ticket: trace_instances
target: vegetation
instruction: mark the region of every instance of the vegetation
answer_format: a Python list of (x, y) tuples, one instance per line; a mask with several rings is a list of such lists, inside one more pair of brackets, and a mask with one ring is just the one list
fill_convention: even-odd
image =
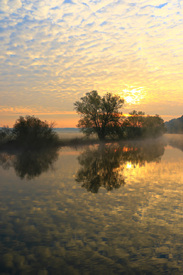
[(102, 97), (95, 91), (91, 92), (86, 94), (86, 96), (82, 97), (81, 100), (74, 103), (77, 113), (81, 115), (81, 119), (79, 120), (78, 127), (81, 128), (82, 132), (89, 136), (92, 134), (97, 134), (98, 138), (103, 141), (107, 137), (113, 137), (119, 132), (120, 128), (120, 120), (121, 114), (119, 111), (125, 101), (118, 96), (108, 93)]
[[(165, 125), (163, 119), (158, 116), (160, 115), (151, 116), (147, 115), (143, 112), (132, 111), (128, 117), (124, 116), (120, 110), (125, 100), (119, 97), (119, 96), (108, 93), (103, 96), (100, 96), (97, 91), (92, 91), (81, 98), (81, 100), (74, 103), (75, 108), (77, 112), (81, 117), (79, 121), (78, 126), (84, 134), (88, 137), (95, 134), (99, 140), (112, 140), (129, 139), (149, 137), (157, 137), (162, 135), (165, 131)], [(11, 145), (15, 146), (18, 148), (46, 148), (52, 146), (66, 146), (86, 144), (89, 142), (96, 143), (96, 138), (85, 140), (82, 138), (76, 138), (72, 140), (60, 140), (53, 128), (54, 124), (43, 121), (33, 116), (20, 116), (15, 123), (13, 129), (9, 129), (8, 127), (3, 127), (0, 131), (0, 144), (1, 148)]]
[(49, 124), (49, 123), (45, 121), (41, 121), (40, 119), (33, 116), (29, 116), (23, 117), (21, 116), (15, 123), (13, 129), (13, 135), (15, 139), (18, 144), (24, 147), (26, 146), (30, 147), (39, 148), (44, 146), (48, 146), (57, 145), (59, 140), (57, 135), (55, 131), (53, 129), (53, 123)]
[(183, 133), (183, 116), (180, 117), (176, 119), (173, 119), (167, 122), (165, 122), (165, 125), (168, 133), (181, 133), (179, 134)]
[(79, 120), (78, 127), (82, 129), (80, 130), (88, 136), (95, 132), (100, 140), (105, 140), (106, 138), (121, 139), (128, 139), (142, 137), (157, 137), (161, 135), (165, 132), (165, 128), (163, 119), (158, 116), (160, 115), (151, 116), (147, 115), (143, 112), (139, 112), (135, 111), (131, 112), (128, 117), (122, 116), (122, 113), (118, 111), (122, 106), (125, 101), (118, 96), (114, 96), (109, 93), (102, 97), (98, 95), (97, 91), (93, 91), (85, 95), (87, 96), (82, 97), (80, 101), (75, 102), (75, 108), (77, 112), (81, 115), (81, 119)]
[(0, 131), (0, 144), (5, 144), (9, 143), (12, 139), (13, 138), (12, 133), (12, 131), (8, 126), (4, 126)]
[(121, 124), (121, 136), (124, 138), (128, 138), (147, 137), (156, 137), (160, 136), (165, 133), (166, 130), (165, 127), (163, 119), (158, 115), (153, 116), (147, 115), (145, 115), (145, 113), (140, 111), (138, 112), (134, 110), (133, 112), (129, 113), (129, 117), (123, 119), (122, 123)]

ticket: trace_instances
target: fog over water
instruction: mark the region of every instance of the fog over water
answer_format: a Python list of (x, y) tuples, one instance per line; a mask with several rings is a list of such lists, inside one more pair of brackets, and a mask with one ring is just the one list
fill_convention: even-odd
[(38, 152), (23, 152), (19, 154), (0, 153), (0, 234), (1, 238), (0, 245), (0, 274), (183, 274), (183, 251), (182, 247), (183, 239), (183, 169), (183, 139), (182, 135), (165, 135), (162, 139), (96, 145), (73, 148), (66, 147), (59, 150), (50, 150)]

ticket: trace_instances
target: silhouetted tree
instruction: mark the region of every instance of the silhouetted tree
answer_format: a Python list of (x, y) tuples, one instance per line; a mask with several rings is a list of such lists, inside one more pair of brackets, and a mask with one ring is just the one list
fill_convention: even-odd
[(129, 117), (127, 117), (123, 118), (121, 125), (123, 130), (123, 136), (127, 138), (147, 137), (156, 137), (160, 136), (165, 133), (166, 129), (165, 128), (164, 120), (158, 115), (153, 116), (147, 115), (145, 115), (145, 113), (141, 111), (138, 112), (134, 110), (134, 111), (129, 113)]
[(0, 129), (0, 145), (3, 144), (10, 142), (13, 138), (12, 130), (7, 126), (4, 126), (4, 127)]
[(121, 114), (119, 111), (125, 101), (118, 96), (108, 93), (102, 97), (95, 91), (91, 91), (93, 92), (88, 93), (78, 101), (74, 103), (76, 111), (81, 115), (81, 119), (79, 120), (78, 127), (81, 128), (82, 132), (88, 136), (94, 133), (98, 135), (99, 140), (104, 140), (108, 136), (113, 137), (117, 134), (120, 129), (120, 120)]
[(148, 115), (145, 119), (143, 126), (143, 133), (145, 136), (149, 136), (156, 137), (160, 136), (166, 132), (166, 129), (164, 121), (159, 115), (151, 116)]
[(31, 147), (35, 147), (50, 146), (54, 145), (58, 143), (58, 137), (56, 133), (53, 129), (53, 123), (49, 124), (49, 123), (45, 121), (41, 121), (40, 119), (33, 116), (29, 116), (23, 117), (21, 116), (15, 123), (14, 127), (13, 128), (13, 133), (17, 142), (22, 146)]

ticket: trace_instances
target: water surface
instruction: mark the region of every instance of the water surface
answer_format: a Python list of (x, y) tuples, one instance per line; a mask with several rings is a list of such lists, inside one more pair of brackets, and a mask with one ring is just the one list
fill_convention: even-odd
[(76, 148), (69, 148), (40, 152), (24, 152), (16, 155), (4, 152), (0, 154), (0, 238), (0, 266), (1, 274), (183, 274), (183, 168), (183, 152), (180, 146), (161, 140), (122, 144), (117, 143)]

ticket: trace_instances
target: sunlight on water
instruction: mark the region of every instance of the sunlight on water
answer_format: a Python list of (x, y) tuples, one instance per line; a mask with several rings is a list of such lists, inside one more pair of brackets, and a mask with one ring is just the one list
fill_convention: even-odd
[(0, 223), (1, 247), (0, 268), (1, 274), (183, 274), (183, 251), (182, 247), (183, 237), (183, 151), (167, 144), (164, 140), (125, 144), (112, 144), (84, 147), (76, 149), (68, 148), (44, 152), (26, 152), (16, 155), (5, 153), (0, 153), (0, 210), (1, 216)]

